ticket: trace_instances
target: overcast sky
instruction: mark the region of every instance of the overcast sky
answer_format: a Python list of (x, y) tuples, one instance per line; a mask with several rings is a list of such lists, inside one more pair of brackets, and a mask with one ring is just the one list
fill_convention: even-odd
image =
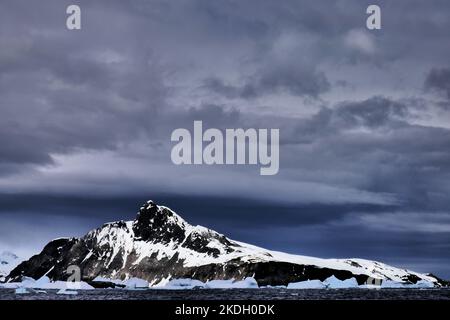
[[(450, 1), (290, 1), (231, 0), (131, 1), (39, 1), (3, 0), (0, 5), (0, 251), (11, 250), (23, 256), (38, 252), (51, 238), (62, 236), (79, 236), (109, 220), (133, 218), (140, 204), (149, 198), (172, 208), (189, 221), (211, 227), (237, 240), (250, 242), (267, 248), (322, 257), (359, 257), (377, 260), (450, 278), (450, 17)], [(280, 172), (274, 176), (260, 176), (258, 166), (174, 166), (170, 159), (170, 133), (177, 128), (192, 129), (194, 120), (203, 120), (203, 127), (228, 128), (280, 128)], [(371, 31), (365, 28), (367, 5), (379, 4), (382, 11), (382, 30)], [(82, 30), (66, 30), (66, 7), (76, 2), (82, 10)]]

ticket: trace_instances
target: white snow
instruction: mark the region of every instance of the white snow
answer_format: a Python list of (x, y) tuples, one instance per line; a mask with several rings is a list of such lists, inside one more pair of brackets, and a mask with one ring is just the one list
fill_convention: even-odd
[(324, 289), (327, 287), (322, 281), (318, 280), (308, 280), (304, 281), (298, 282), (288, 284), (287, 289)]
[(123, 282), (127, 289), (145, 289), (149, 288), (149, 285), (148, 281), (142, 279), (136, 278), (132, 278)]
[(233, 279), (229, 280), (212, 280), (207, 282), (206, 281), (205, 288), (212, 289), (222, 289), (237, 288), (246, 289), (259, 288), (259, 287), (255, 279), (251, 277), (248, 277), (243, 280), (237, 281)]
[(167, 281), (160, 281), (157, 285), (149, 286), (148, 282), (144, 280), (136, 278), (133, 278), (126, 281), (114, 280), (98, 277), (93, 281), (113, 282), (111, 283), (126, 285), (126, 289), (137, 289), (152, 288), (156, 289), (179, 290), (191, 289), (195, 288), (214, 289), (243, 288), (258, 288), (258, 285), (255, 279), (251, 277), (246, 278), (242, 280), (236, 280), (232, 279), (228, 280), (213, 280), (205, 283), (199, 280), (186, 278), (174, 279)]
[(427, 281), (421, 280), (419, 281), (415, 284), (411, 285), (410, 286), (414, 288), (433, 288), (434, 286), (433, 284)]
[[(124, 273), (119, 272), (124, 268), (131, 268), (140, 264), (144, 259), (155, 255), (157, 260), (170, 259), (177, 255), (177, 259), (183, 262), (184, 267), (195, 267), (210, 264), (225, 264), (234, 259), (246, 262), (285, 262), (319, 268), (350, 271), (353, 275), (365, 275), (382, 281), (381, 287), (385, 288), (398, 286), (405, 287), (405, 278), (410, 275), (415, 275), (422, 279), (415, 285), (410, 285), (406, 287), (433, 287), (437, 280), (429, 276), (390, 266), (379, 262), (361, 259), (323, 259), (268, 250), (248, 244), (228, 239), (231, 243), (229, 247), (218, 240), (224, 236), (213, 230), (200, 226), (193, 226), (167, 207), (158, 206), (158, 210), (167, 210), (173, 212), (168, 217), (169, 221), (178, 225), (185, 231), (185, 240), (178, 242), (173, 240), (167, 244), (144, 241), (136, 239), (133, 229), (133, 221), (107, 223), (101, 228), (89, 232), (87, 236), (93, 238), (99, 247), (105, 247), (111, 249), (103, 252), (103, 256), (99, 257), (99, 262), (106, 260), (106, 267), (110, 266), (116, 257), (121, 257), (122, 265), (119, 269), (110, 271), (97, 277), (96, 281), (108, 281), (124, 285), (128, 288), (145, 288), (150, 287), (173, 288), (187, 288), (194, 287), (215, 288), (242, 287), (240, 288), (259, 287), (253, 278), (247, 278), (241, 281), (227, 280), (213, 280), (206, 283), (190, 279), (175, 279), (170, 274), (163, 279), (149, 283), (145, 280), (137, 279), (126, 273), (123, 281), (114, 278), (120, 276), (123, 280)], [(288, 284), (288, 288), (352, 288), (357, 287), (356, 279), (352, 278), (342, 281), (333, 276), (324, 281), (312, 280)], [(190, 237), (205, 236), (209, 241), (207, 247), (219, 250), (220, 254), (215, 256), (182, 247), (183, 242)], [(50, 283), (48, 279), (42, 278), (34, 282), (33, 286), (39, 286), (43, 289), (54, 288), (60, 288), (65, 282)], [(94, 251), (90, 250), (84, 258), (84, 261), (91, 259)], [(82, 288), (91, 287), (84, 283), (80, 283)], [(147, 206), (153, 206), (153, 202), (149, 202)], [(5, 284), (9, 287), (13, 284)], [(31, 280), (25, 278), (26, 282)]]
[(57, 290), (65, 289), (88, 290), (93, 290), (94, 288), (85, 282), (74, 282), (58, 281), (52, 282), (48, 277), (44, 276), (37, 280), (27, 277), (23, 278), (22, 282), (14, 282), (2, 284), (0, 287), (14, 289), (22, 288), (29, 289)]
[(18, 256), (11, 252), (7, 251), (3, 251), (0, 255), (0, 283), (21, 261), (21, 260)]
[(358, 284), (355, 278), (345, 279), (347, 280), (340, 280), (335, 277), (336, 276), (331, 276), (324, 281), (324, 285), (328, 288), (334, 289), (349, 288), (354, 288), (358, 287)]
[(141, 279), (136, 277), (125, 280), (112, 279), (103, 277), (97, 277), (92, 281), (97, 282), (108, 282), (116, 284), (116, 285), (120, 285), (125, 286), (125, 288), (130, 290), (137, 289), (145, 289), (149, 288), (150, 285), (148, 281)]
[(28, 290), (26, 289), (28, 288), (20, 287), (15, 290), (15, 294), (27, 294), (32, 293)]
[(192, 289), (198, 287), (202, 288), (206, 287), (204, 283), (198, 280), (190, 279), (175, 279), (170, 281), (165, 285), (160, 287), (156, 287), (159, 289), (176, 290)]
[(388, 281), (385, 281), (381, 284), (381, 288), (432, 288), (434, 287), (433, 284), (427, 281), (420, 280), (415, 284), (406, 284), (393, 281), (389, 280), (386, 280)]
[(76, 295), (79, 293), (76, 291), (72, 290), (68, 290), (64, 288), (62, 289), (61, 289), (56, 293), (59, 295)]
[[(171, 258), (178, 254), (178, 259), (183, 260), (184, 267), (194, 267), (213, 263), (224, 264), (229, 261), (235, 259), (248, 262), (266, 262), (273, 261), (315, 266), (319, 268), (325, 268), (349, 271), (356, 275), (365, 275), (385, 281), (404, 282), (404, 278), (409, 275), (416, 275), (431, 285), (437, 281), (435, 278), (403, 269), (393, 267), (379, 262), (360, 259), (325, 259), (284, 253), (265, 249), (241, 242), (230, 240), (232, 252), (228, 252), (226, 247), (217, 239), (224, 236), (203, 226), (193, 226), (167, 207), (158, 206), (158, 210), (168, 210), (173, 213), (168, 219), (173, 223), (177, 224), (185, 230), (186, 238), (202, 235), (211, 240), (206, 247), (218, 249), (221, 253), (216, 257), (180, 246), (183, 242), (179, 243), (172, 241), (167, 244), (147, 242), (135, 239), (132, 227), (133, 221), (125, 222), (125, 227), (120, 227), (115, 223), (105, 224), (102, 229), (90, 232), (97, 238), (99, 245), (108, 245), (113, 249), (108, 259), (109, 265), (119, 253), (123, 255), (124, 264), (137, 265), (145, 258), (155, 254), (158, 260)], [(328, 285), (332, 287), (345, 285), (355, 287), (355, 281), (348, 281), (342, 284), (331, 279)], [(168, 278), (165, 282), (160, 282), (156, 285), (161, 286), (172, 278)], [(134, 258), (129, 262), (131, 252), (135, 253)], [(148, 206), (155, 205), (149, 202)]]
[(15, 294), (46, 294), (47, 292), (43, 290), (36, 290), (32, 288), (21, 287), (17, 287), (15, 290)]
[[(161, 281), (156, 285), (151, 285), (145, 280), (137, 278), (132, 278), (124, 281), (98, 277), (94, 281), (110, 282), (118, 284), (124, 285), (126, 290), (158, 289), (175, 290), (182, 290), (198, 288), (205, 289), (244, 289), (271, 288), (271, 286), (263, 287), (259, 287), (256, 280), (252, 277), (248, 277), (242, 280), (236, 280), (232, 279), (226, 280), (210, 280), (205, 283), (199, 280), (186, 278), (178, 279), (173, 279), (169, 281)], [(339, 280), (335, 276), (331, 276), (324, 281), (316, 280), (308, 280), (294, 283), (290, 283), (286, 286), (277, 286), (278, 288), (295, 289), (344, 289), (349, 288), (372, 289), (395, 288), (433, 288), (433, 283), (421, 280), (414, 284), (407, 284), (389, 280), (384, 280), (381, 286), (371, 285), (364, 285), (358, 286), (356, 279), (352, 278), (344, 280)], [(16, 289), (19, 294), (34, 293), (45, 293), (42, 289), (49, 290), (60, 290), (59, 294), (75, 294), (76, 290), (91, 290), (95, 288), (84, 282), (70, 283), (62, 281), (52, 282), (45, 276), (37, 281), (31, 278), (25, 277), (22, 282), (1, 284), (0, 288)]]
[(237, 280), (232, 279), (228, 280), (215, 280), (204, 282), (198, 280), (185, 278), (181, 279), (175, 279), (170, 281), (166, 284), (162, 286), (152, 287), (157, 289), (180, 290), (197, 288), (208, 289), (228, 289), (232, 288), (247, 289), (259, 288), (255, 278), (249, 277), (242, 280)]

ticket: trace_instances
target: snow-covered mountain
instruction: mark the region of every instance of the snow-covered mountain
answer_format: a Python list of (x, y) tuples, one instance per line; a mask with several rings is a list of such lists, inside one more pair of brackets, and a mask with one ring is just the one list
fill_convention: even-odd
[(370, 283), (391, 282), (406, 284), (426, 283), (430, 286), (441, 286), (441, 280), (433, 276), (397, 268), (378, 262), (359, 259), (323, 259), (272, 251), (229, 239), (223, 235), (201, 226), (192, 226), (167, 207), (157, 205), (149, 200), (140, 210), (135, 221), (120, 221), (105, 224), (101, 227), (91, 231), (82, 238), (63, 238), (54, 240), (45, 246), (42, 252), (17, 266), (7, 277), (7, 281), (19, 281), (24, 276), (36, 279), (46, 276), (55, 281), (67, 279), (66, 269), (73, 264), (80, 267), (83, 281), (91, 282), (96, 278), (123, 280), (134, 278), (146, 279), (152, 286), (165, 285), (169, 280), (190, 278), (202, 281), (254, 278), (260, 286), (286, 285), (308, 280), (316, 280), (323, 281), (333, 276), (340, 280), (355, 279), (359, 285)]
[(13, 253), (8, 251), (3, 251), (5, 252), (0, 253), (0, 282), (4, 282), (5, 278), (10, 272), (13, 269), (19, 264), (20, 260), (18, 256)]

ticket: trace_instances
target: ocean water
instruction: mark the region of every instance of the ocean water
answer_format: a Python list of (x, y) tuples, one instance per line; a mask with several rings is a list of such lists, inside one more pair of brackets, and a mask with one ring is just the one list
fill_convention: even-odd
[(372, 289), (329, 289), (325, 290), (317, 289), (290, 290), (282, 289), (219, 289), (177, 290), (131, 290), (111, 289), (99, 290), (101, 289), (78, 291), (78, 295), (63, 295), (57, 294), (57, 290), (47, 290), (46, 293), (22, 294), (16, 294), (14, 289), (0, 289), (0, 300), (450, 300), (450, 289), (384, 289), (380, 290)]

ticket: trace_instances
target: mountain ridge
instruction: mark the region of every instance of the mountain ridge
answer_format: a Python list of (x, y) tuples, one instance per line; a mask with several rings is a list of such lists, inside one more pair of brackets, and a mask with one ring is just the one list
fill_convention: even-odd
[(359, 286), (374, 282), (392, 282), (408, 285), (422, 282), (432, 286), (441, 286), (444, 282), (435, 277), (389, 266), (380, 262), (358, 259), (323, 259), (268, 250), (242, 242), (232, 240), (214, 230), (190, 224), (168, 207), (156, 205), (151, 199), (141, 207), (135, 220), (110, 222), (89, 232), (81, 238), (64, 238), (56, 239), (48, 243), (41, 252), (20, 264), (5, 278), (9, 282), (20, 281), (24, 276), (36, 279), (47, 276), (54, 281), (68, 279), (67, 268), (72, 265), (78, 266), (82, 272), (82, 280), (90, 282), (99, 277), (108, 279), (121, 280), (140, 278), (148, 281), (151, 286), (161, 286), (174, 279), (189, 278), (205, 282), (213, 280), (241, 280), (252, 276), (260, 286), (275, 286), (311, 280), (324, 280), (333, 276), (341, 281), (355, 278)]

